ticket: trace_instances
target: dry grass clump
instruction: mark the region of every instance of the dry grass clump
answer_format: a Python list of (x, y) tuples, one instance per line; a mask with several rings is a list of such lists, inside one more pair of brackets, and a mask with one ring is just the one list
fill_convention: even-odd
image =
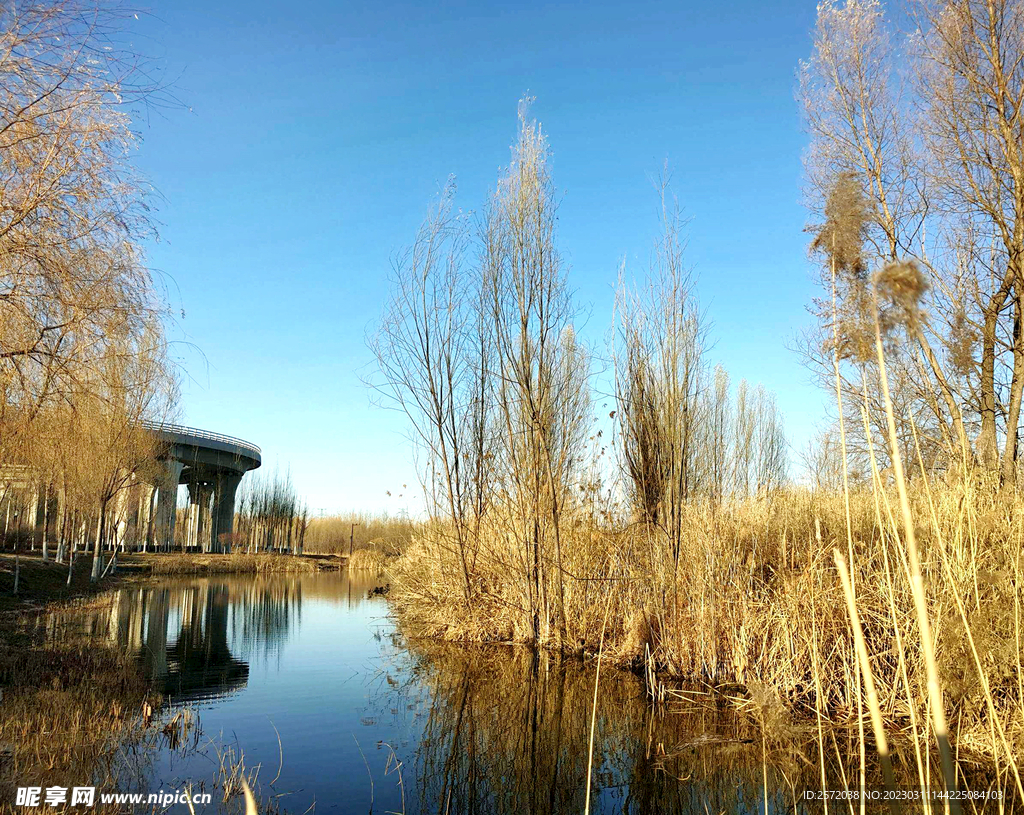
[(389, 555), (385, 550), (378, 548), (363, 548), (355, 551), (347, 561), (348, 568), (352, 570), (368, 571), (378, 574), (384, 573), (390, 561), (394, 559), (394, 555)]
[(141, 738), (144, 728), (144, 708), (149, 690), (139, 667), (124, 654), (95, 644), (34, 646), (25, 636), (6, 633), (0, 644), (0, 684), (4, 689), (3, 703), (0, 707), (0, 750), (7, 754), (3, 756), (4, 771), (0, 792), (3, 801), (14, 802), (14, 786), (73, 786), (91, 778), (116, 780), (118, 752), (125, 741)]
[[(38, 558), (21, 557), (19, 565), (20, 575), (19, 595), (13, 596), (4, 590), (0, 610), (0, 748), (0, 812), (15, 801), (15, 786), (75, 786), (92, 779), (109, 788), (116, 788), (126, 770), (122, 760), (125, 746), (142, 742), (153, 730), (147, 726), (159, 700), (153, 694), (141, 666), (124, 652), (93, 641), (65, 640), (42, 635), (29, 614), (83, 603), (99, 589), (89, 578), (88, 560), (84, 559), (67, 586), (67, 566), (43, 562)], [(13, 557), (0, 558), (0, 572), (13, 572)]]

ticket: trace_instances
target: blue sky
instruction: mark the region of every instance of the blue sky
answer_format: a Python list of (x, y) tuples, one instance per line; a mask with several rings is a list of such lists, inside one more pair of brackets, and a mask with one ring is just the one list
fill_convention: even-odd
[(712, 357), (738, 379), (760, 382), (777, 393), (792, 445), (801, 450), (823, 413), (824, 400), (789, 347), (808, 320), (805, 308), (813, 294), (800, 194), (803, 138), (794, 94), (796, 61), (807, 56), (815, 3), (597, 3), (573, 5), (464, 3), (154, 2), (130, 29), (136, 47), (156, 60), (186, 108), (154, 111), (138, 125), (144, 140), (137, 161), (159, 194), (160, 241), (150, 248), (150, 261), (170, 282), (172, 303), (185, 314), (172, 331), (189, 377), (182, 391), (185, 423), (243, 437), (263, 446), (265, 466), (290, 468), (296, 486), (314, 508), (400, 511), (417, 507), (414, 470), (400, 415), (373, 407), (361, 380), (371, 365), (364, 339), (385, 299), (390, 261), (410, 241), (432, 198), (454, 173), (462, 208), (478, 209), (508, 158), (520, 96), (536, 96), (533, 112), (550, 137), (555, 184), (563, 194), (558, 235), (572, 285), (589, 316), (585, 331), (599, 354), (606, 353), (614, 285), (620, 262), (640, 273), (657, 230), (657, 197), (650, 179), (669, 161), (675, 194), (691, 220), (688, 256), (699, 276), (699, 291), (712, 325)]

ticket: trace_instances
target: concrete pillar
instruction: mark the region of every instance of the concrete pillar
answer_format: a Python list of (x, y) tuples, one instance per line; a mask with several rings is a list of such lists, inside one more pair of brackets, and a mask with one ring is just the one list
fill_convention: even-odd
[(110, 527), (110, 543), (112, 551), (126, 551), (126, 539), (129, 529), (130, 512), (132, 504), (132, 492), (135, 484), (130, 484), (129, 486), (118, 491), (111, 502), (112, 516), (108, 520)]
[(155, 485), (145, 485), (142, 497), (143, 504), (140, 508), (141, 520), (141, 547), (143, 552), (148, 551), (149, 547), (153, 546), (155, 501), (158, 490)]
[(47, 483), (44, 487), (41, 503), (39, 509), (41, 516), (39, 519), (42, 554), (42, 558), (44, 562), (48, 562), (50, 555), (49, 549), (50, 533), (49, 529), (51, 520), (52, 494), (51, 486)]
[(188, 491), (193, 520), (192, 533), (192, 545), (196, 546), (199, 551), (206, 553), (213, 551), (212, 525), (209, 507), (215, 486), (209, 482), (196, 480), (188, 483)]
[(129, 488), (125, 516), (125, 525), (124, 546), (131, 551), (141, 551), (145, 526), (145, 519), (143, 513), (144, 497), (148, 495), (149, 485), (134, 475), (133, 482)]
[(185, 527), (183, 541), (183, 551), (195, 549), (198, 536), (198, 517), (199, 509), (198, 502), (193, 502), (190, 493), (189, 502), (185, 514)]
[(199, 544), (199, 529), (201, 516), (200, 514), (201, 486), (199, 482), (190, 480), (187, 484), (188, 500), (188, 511), (186, 516), (188, 520), (186, 539), (186, 548), (198, 548)]
[(67, 516), (67, 508), (65, 504), (65, 490), (61, 487), (56, 490), (53, 507), (54, 515), (54, 535), (56, 543), (56, 561), (63, 564), (68, 552), (69, 525)]
[(212, 520), (213, 551), (227, 553), (231, 551), (231, 547), (235, 509), (235, 501), (236, 491), (241, 479), (241, 474), (224, 471), (220, 471), (217, 476)]
[(169, 460), (165, 462), (165, 471), (162, 475), (157, 486), (158, 491), (156, 515), (155, 546), (169, 552), (173, 549), (174, 541), (178, 487), (183, 467), (183, 463)]

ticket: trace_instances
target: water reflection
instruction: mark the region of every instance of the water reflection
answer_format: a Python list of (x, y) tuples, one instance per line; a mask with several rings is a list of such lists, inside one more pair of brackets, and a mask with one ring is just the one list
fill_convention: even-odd
[(353, 583), (363, 582), (347, 580), (342, 594), (338, 575), (310, 575), (301, 580), (292, 575), (224, 576), (205, 578), (178, 578), (117, 590), (98, 608), (54, 615), (36, 622), (52, 636), (84, 635), (94, 640), (105, 640), (139, 659), (158, 690), (172, 703), (209, 700), (239, 691), (247, 685), (252, 660), (277, 660), (284, 642), (297, 633), (301, 623), (303, 599), (325, 599), (351, 607), (365, 598), (365, 589), (352, 596)]
[[(416, 812), (563, 813), (584, 811), (591, 714), (594, 698), (594, 673), (577, 660), (558, 661), (521, 649), (455, 649), (420, 642), (413, 647), (419, 656), (418, 680), (429, 687), (425, 724), (416, 754)], [(764, 812), (767, 780), (767, 811), (795, 811), (787, 776), (798, 770), (789, 751), (775, 751), (765, 768), (760, 732), (730, 711), (704, 705), (687, 714), (661, 714), (647, 702), (635, 676), (609, 670), (602, 679), (597, 702), (591, 811), (629, 813)]]
[[(318, 809), (349, 813), (381, 812), (424, 813), (578, 813), (584, 810), (594, 687), (593, 665), (505, 647), (471, 648), (403, 639), (387, 617), (387, 603), (366, 593), (379, 581), (369, 574), (309, 574), (166, 579), (117, 591), (103, 607), (39, 620), (42, 635), (61, 636), (73, 631), (114, 643), (137, 657), (171, 704), (200, 701), (202, 728), (207, 739), (236, 746), (250, 767), (270, 768), (265, 795), (287, 795), (287, 811), (303, 812), (315, 802)], [(821, 785), (813, 735), (790, 732), (783, 738), (764, 739), (757, 722), (728, 708), (702, 703), (683, 713), (652, 707), (637, 676), (608, 669), (603, 672), (596, 709), (591, 811), (609, 813), (748, 813), (809, 811), (798, 800), (803, 785)], [(206, 757), (184, 758), (168, 754), (156, 761), (150, 786), (177, 787), (209, 777), (211, 762)], [(828, 774), (842, 788), (842, 771), (829, 761)]]

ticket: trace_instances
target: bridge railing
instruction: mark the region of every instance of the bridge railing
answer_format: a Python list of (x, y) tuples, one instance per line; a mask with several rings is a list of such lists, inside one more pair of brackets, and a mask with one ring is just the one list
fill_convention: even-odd
[(261, 457), (262, 452), (260, 447), (242, 439), (228, 435), (210, 432), (197, 428), (169, 423), (163, 423), (147, 421), (142, 424), (150, 430), (163, 431), (196, 437), (200, 439), (230, 444), (252, 452)]

